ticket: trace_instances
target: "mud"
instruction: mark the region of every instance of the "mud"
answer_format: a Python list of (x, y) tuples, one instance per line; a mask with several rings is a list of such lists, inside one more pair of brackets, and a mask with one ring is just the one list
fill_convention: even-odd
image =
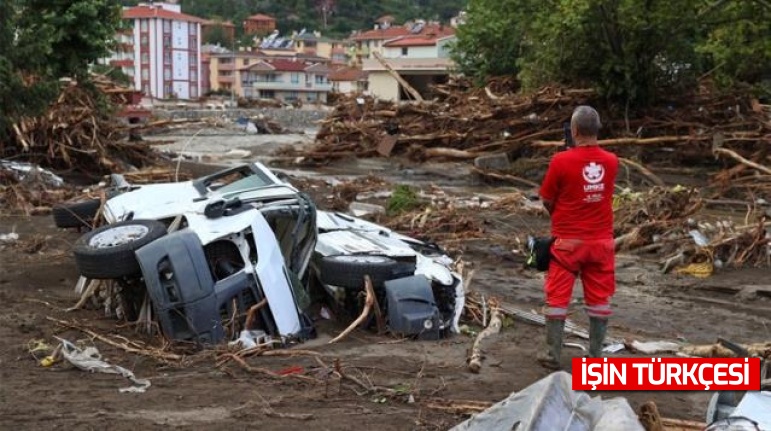
[[(495, 402), (547, 375), (534, 360), (542, 338), (542, 328), (516, 321), (488, 344), (481, 374), (468, 373), (464, 360), (473, 340), (464, 334), (440, 341), (403, 341), (358, 330), (339, 344), (326, 345), (345, 325), (318, 319), (319, 337), (300, 347), (320, 352), (328, 365), (339, 359), (346, 373), (396, 391), (393, 395), (356, 394), (362, 390), (329, 378), (318, 385), (290, 379), (273, 380), (231, 364), (220, 370), (211, 358), (198, 358), (183, 366), (171, 366), (115, 349), (73, 330), (64, 330), (47, 320), (46, 316), (88, 323), (103, 333), (116, 333), (141, 339), (131, 328), (122, 327), (98, 310), (62, 311), (77, 301), (73, 288), (78, 276), (69, 250), (80, 234), (56, 229), (50, 217), (0, 218), (0, 234), (13, 230), (21, 235), (20, 244), (0, 247), (0, 338), (5, 346), (0, 353), (0, 429), (136, 430), (175, 429), (198, 430), (264, 429), (291, 430), (310, 425), (315, 429), (445, 430), (466, 418), (424, 407), (423, 400), (434, 398)], [(711, 343), (719, 336), (738, 342), (761, 342), (771, 340), (771, 323), (767, 311), (771, 302), (767, 297), (741, 298), (700, 286), (767, 285), (771, 270), (763, 269), (719, 273), (704, 281), (682, 276), (660, 274), (657, 263), (633, 256), (618, 255), (618, 288), (609, 337), (648, 340), (684, 340), (694, 343)], [(471, 288), (528, 310), (542, 306), (542, 275), (522, 270), (522, 261), (494, 242), (474, 241), (461, 246), (464, 260), (471, 261), (476, 270)], [(308, 173), (285, 167), (285, 173), (329, 180), (371, 174), (420, 186), (435, 184), (459, 194), (498, 194), (506, 189), (478, 184), (459, 164), (415, 166), (388, 160), (343, 162)], [(152, 385), (145, 394), (119, 394), (126, 381), (115, 375), (89, 374), (61, 364), (48, 368), (40, 367), (28, 351), (27, 344), (35, 338), (54, 344), (53, 335), (97, 345), (106, 359), (152, 381)], [(653, 399), (664, 416), (702, 421), (711, 392), (630, 392), (600, 393), (603, 397), (626, 396), (634, 407)], [(549, 227), (544, 217), (490, 211), (478, 212), (489, 232), (521, 236)], [(250, 364), (277, 372), (296, 366), (310, 371), (319, 365), (313, 358), (251, 358)], [(577, 285), (572, 319), (581, 324), (587, 323), (580, 306), (581, 290)], [(579, 349), (564, 350), (563, 366), (568, 367), (571, 356), (581, 356)], [(323, 203), (325, 188), (308, 190)], [(44, 240), (42, 248), (26, 246), (35, 239)]]

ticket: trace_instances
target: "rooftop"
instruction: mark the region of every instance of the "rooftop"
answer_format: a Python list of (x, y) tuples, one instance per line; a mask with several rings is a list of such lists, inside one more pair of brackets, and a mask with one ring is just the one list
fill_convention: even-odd
[(407, 47), (430, 46), (435, 46), (440, 39), (441, 39), (453, 36), (450, 36), (423, 35), (419, 36), (407, 36), (386, 42), (384, 45), (386, 47)]
[[(363, 32), (353, 36), (351, 39), (355, 41), (368, 40), (388, 40), (403, 37), (412, 37), (420, 35), (434, 35), (438, 38), (455, 34), (455, 29), (447, 25), (435, 24), (427, 24), (417, 28), (416, 27), (398, 26), (391, 27), (384, 29), (376, 29)], [(414, 31), (413, 29), (419, 30)]]
[(367, 73), (361, 69), (345, 66), (331, 72), (329, 76), (329, 81), (361, 81), (367, 79)]
[[(417, 71), (428, 72), (447, 72), (454, 64), (451, 59), (447, 58), (389, 58), (385, 60), (392, 69), (401, 72)], [(385, 71), (386, 69), (380, 62), (375, 59), (365, 59), (363, 62), (363, 70), (367, 72), (380, 71)]]
[(157, 6), (142, 5), (123, 9), (123, 19), (149, 19), (156, 18), (180, 21), (184, 21), (198, 23), (205, 23), (206, 20), (190, 15), (170, 10)]
[(247, 18), (247, 20), (256, 21), (275, 21), (275, 18), (268, 15), (262, 14), (256, 14)]

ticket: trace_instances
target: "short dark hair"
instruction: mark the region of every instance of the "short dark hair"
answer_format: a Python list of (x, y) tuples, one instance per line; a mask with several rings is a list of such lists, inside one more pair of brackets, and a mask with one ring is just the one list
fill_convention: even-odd
[(573, 113), (571, 119), (571, 128), (576, 131), (576, 134), (580, 136), (593, 137), (597, 137), (599, 130), (602, 126), (598, 112), (593, 108), (587, 105), (581, 105), (576, 108)]

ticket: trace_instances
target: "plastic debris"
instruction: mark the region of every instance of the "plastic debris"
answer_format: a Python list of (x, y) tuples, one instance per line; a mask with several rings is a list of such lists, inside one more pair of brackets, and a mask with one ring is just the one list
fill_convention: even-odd
[(14, 243), (19, 240), (19, 236), (16, 232), (12, 232), (10, 233), (4, 234), (0, 234), (0, 244), (10, 244)]
[(135, 386), (120, 388), (118, 392), (125, 393), (143, 393), (152, 385), (148, 379), (139, 379), (135, 377), (134, 373), (129, 370), (122, 367), (110, 364), (103, 360), (97, 348), (92, 346), (82, 349), (79, 348), (72, 343), (62, 338), (54, 337), (61, 342), (61, 353), (66, 360), (76, 367), (84, 371), (95, 372), (110, 374), (118, 374), (130, 380)]
[(229, 345), (234, 346), (240, 344), (242, 348), (247, 349), (254, 348), (261, 344), (269, 343), (269, 337), (265, 331), (259, 330), (244, 330), (239, 333), (239, 338), (229, 343)]
[(635, 340), (629, 343), (630, 350), (640, 353), (650, 355), (660, 353), (676, 353), (680, 350), (681, 346), (680, 344), (674, 342), (660, 341), (640, 342)]

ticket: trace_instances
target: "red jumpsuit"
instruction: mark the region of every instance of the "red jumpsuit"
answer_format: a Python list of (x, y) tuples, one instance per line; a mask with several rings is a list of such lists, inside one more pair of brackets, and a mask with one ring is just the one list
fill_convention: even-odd
[(554, 208), (551, 215), (551, 232), (556, 239), (552, 247), (552, 257), (546, 277), (545, 289), (547, 306), (546, 317), (554, 319), (566, 319), (576, 277), (580, 276), (584, 289), (584, 298), (587, 314), (591, 317), (607, 318), (611, 315), (610, 300), (615, 291), (615, 274), (612, 203), (616, 176), (618, 169), (618, 159), (615, 155), (596, 146), (579, 146), (555, 155), (551, 161), (540, 191), (543, 200), (553, 202)]

